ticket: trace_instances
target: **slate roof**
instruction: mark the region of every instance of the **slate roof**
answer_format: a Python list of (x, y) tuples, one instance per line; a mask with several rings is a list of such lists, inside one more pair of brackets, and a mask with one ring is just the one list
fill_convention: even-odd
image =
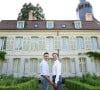
[[(43, 30), (43, 29), (47, 30), (48, 28), (46, 26), (46, 22), (49, 21), (49, 20), (32, 20), (28, 21), (25, 21), (25, 24), (23, 30)], [(54, 30), (71, 30), (72, 28), (72, 30), (76, 29), (74, 25), (74, 22), (79, 20), (50, 20), (51, 21), (55, 22), (54, 23), (54, 28), (51, 29)], [(18, 29), (17, 26), (17, 20), (2, 20), (0, 23), (0, 30), (17, 30)], [(82, 27), (81, 29), (84, 30), (100, 30), (100, 22), (92, 21), (81, 21)], [(39, 27), (37, 28), (34, 27), (35, 24), (38, 24)], [(64, 28), (60, 25), (64, 24), (67, 26)]]

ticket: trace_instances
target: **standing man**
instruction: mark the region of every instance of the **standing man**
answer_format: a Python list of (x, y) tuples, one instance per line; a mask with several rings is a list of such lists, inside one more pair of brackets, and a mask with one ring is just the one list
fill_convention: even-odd
[(43, 57), (44, 55), (44, 58), (40, 64), (40, 70), (41, 78), (42, 90), (48, 90), (49, 87), (48, 82), (52, 85), (54, 86), (54, 83), (50, 80), (49, 75), (49, 68), (48, 61), (49, 55), (46, 51), (46, 53), (44, 53)]
[(61, 64), (59, 60), (58, 59), (58, 54), (56, 53), (54, 53), (52, 54), (54, 62), (53, 65), (52, 70), (53, 78), (52, 76), (53, 80), (53, 81), (55, 85), (54, 90), (61, 90), (62, 89), (61, 85), (62, 81), (61, 72)]

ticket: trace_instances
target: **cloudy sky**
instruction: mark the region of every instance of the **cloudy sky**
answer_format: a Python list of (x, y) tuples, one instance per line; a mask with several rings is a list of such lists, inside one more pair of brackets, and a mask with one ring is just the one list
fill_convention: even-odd
[[(31, 2), (34, 6), (35, 5), (38, 3), (40, 4), (44, 11), (46, 19), (49, 20), (73, 20), (77, 19), (76, 8), (79, 2), (79, 0), (1, 0), (0, 3), (0, 20), (16, 20), (19, 12), (21, 11), (19, 10), (23, 7), (22, 6), (25, 2), (27, 3)], [(86, 0), (90, 2), (91, 2), (91, 3), (93, 7), (94, 16), (100, 21), (100, 0)]]

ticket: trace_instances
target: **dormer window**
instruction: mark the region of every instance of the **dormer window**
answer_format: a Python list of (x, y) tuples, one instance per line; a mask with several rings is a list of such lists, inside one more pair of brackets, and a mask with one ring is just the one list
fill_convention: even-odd
[(66, 28), (66, 24), (61, 24), (61, 28)]
[(26, 22), (22, 21), (17, 21), (17, 28), (19, 29), (23, 29), (24, 27), (24, 23)]
[(54, 21), (47, 21), (46, 24), (46, 28), (49, 29), (53, 29), (54, 27)]
[(39, 28), (39, 24), (34, 24), (34, 28)]
[(74, 25), (75, 29), (81, 29), (82, 28), (82, 24), (81, 21), (74, 21)]

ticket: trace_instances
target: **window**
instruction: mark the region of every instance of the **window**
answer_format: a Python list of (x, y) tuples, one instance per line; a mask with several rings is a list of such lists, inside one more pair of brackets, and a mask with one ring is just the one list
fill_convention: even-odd
[(77, 49), (84, 49), (84, 41), (82, 37), (77, 37)]
[(30, 61), (30, 72), (32, 72), (32, 74), (37, 74), (38, 72), (38, 62), (37, 58), (31, 58)]
[(19, 29), (23, 29), (24, 27), (24, 23), (26, 22), (22, 21), (17, 21), (17, 28)]
[(96, 37), (91, 37), (91, 41), (92, 49), (94, 50), (98, 49), (98, 38)]
[(32, 44), (31, 45), (32, 50), (39, 50), (39, 38), (37, 37), (32, 37), (31, 40)]
[(75, 30), (76, 29), (81, 29), (82, 27), (81, 21), (74, 21)]
[(61, 28), (66, 28), (66, 24), (61, 24)]
[(16, 73), (20, 72), (20, 58), (14, 58), (13, 63), (13, 72)]
[(23, 46), (23, 38), (21, 37), (16, 37), (15, 45), (16, 43), (15, 48), (17, 50), (22, 50)]
[(47, 29), (53, 29), (54, 27), (54, 21), (47, 21), (46, 24)]
[(61, 49), (64, 50), (68, 50), (69, 48), (69, 41), (68, 37), (62, 37), (61, 40)]
[(86, 59), (84, 58), (79, 58), (79, 64), (80, 72), (84, 73), (85, 71), (86, 73)]
[(6, 45), (7, 37), (0, 37), (0, 50), (5, 50), (6, 49)]
[(54, 48), (54, 38), (52, 37), (47, 37), (46, 40), (46, 49), (49, 50), (53, 50)]
[(100, 72), (100, 60), (96, 59), (92, 60), (94, 61), (94, 68), (95, 72)]
[(34, 24), (34, 28), (39, 28), (39, 24)]

